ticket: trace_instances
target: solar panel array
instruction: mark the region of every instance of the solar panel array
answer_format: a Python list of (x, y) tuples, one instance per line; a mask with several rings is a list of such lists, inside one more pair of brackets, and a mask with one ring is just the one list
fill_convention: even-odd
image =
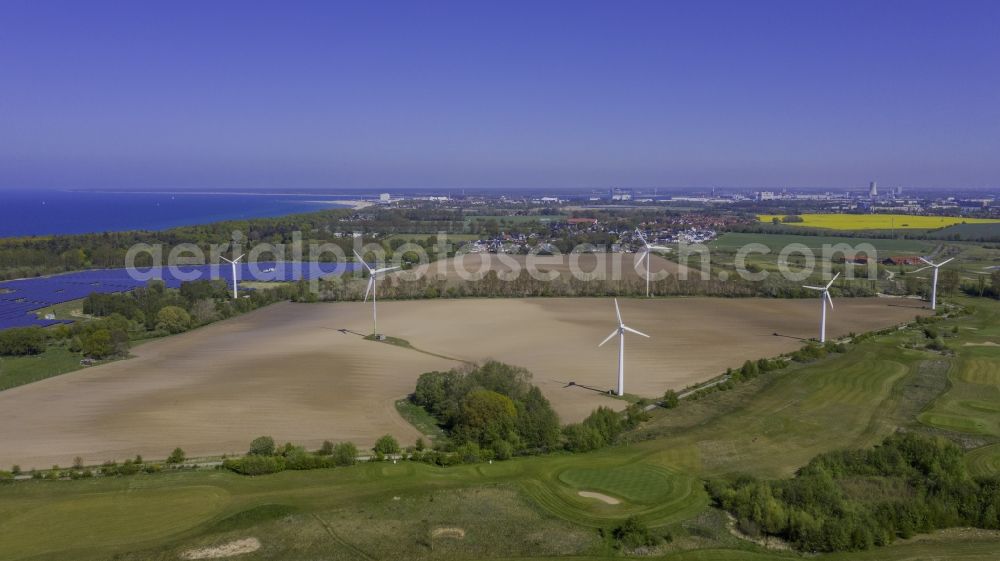
[[(31, 312), (56, 304), (83, 298), (94, 292), (103, 293), (122, 292), (145, 286), (150, 279), (163, 280), (167, 287), (176, 288), (185, 281), (221, 279), (232, 285), (232, 270), (230, 265), (213, 265), (181, 266), (171, 268), (138, 269), (133, 271), (126, 269), (105, 269), (80, 271), (51, 276), (0, 282), (0, 329), (31, 326), (46, 326), (69, 322), (65, 320), (49, 320), (41, 319)], [(237, 269), (237, 277), (240, 281), (273, 282), (308, 280), (353, 271), (355, 263), (287, 262), (258, 262), (254, 263), (240, 263)]]

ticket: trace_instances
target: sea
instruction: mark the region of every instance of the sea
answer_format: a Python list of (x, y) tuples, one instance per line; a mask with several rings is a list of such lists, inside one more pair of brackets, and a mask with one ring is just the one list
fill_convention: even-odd
[[(343, 201), (362, 199), (358, 194), (287, 193), (279, 192), (125, 192), (58, 190), (0, 190), (0, 238), (133, 230), (162, 230), (174, 227), (229, 220), (279, 216), (349, 206)], [(364, 199), (374, 198), (372, 193), (365, 193)]]

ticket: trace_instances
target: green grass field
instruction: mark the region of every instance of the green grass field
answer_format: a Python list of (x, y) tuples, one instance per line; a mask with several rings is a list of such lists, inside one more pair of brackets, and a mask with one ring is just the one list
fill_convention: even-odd
[(396, 409), (405, 420), (415, 427), (423, 434), (431, 440), (425, 443), (430, 445), (431, 443), (446, 440), (447, 436), (445, 432), (438, 424), (437, 420), (421, 406), (415, 404), (408, 399), (400, 399), (395, 402)]
[(941, 429), (985, 437), (1000, 438), (1000, 345), (1000, 326), (994, 317), (990, 321), (969, 322), (961, 332), (963, 336), (948, 344), (960, 354), (953, 362), (949, 375), (950, 389), (919, 417), (922, 422)]
[[(653, 527), (669, 529), (676, 539), (653, 553), (668, 560), (758, 560), (801, 559), (801, 554), (768, 550), (730, 535), (702, 486), (703, 479), (746, 473), (764, 477), (787, 477), (819, 452), (871, 446), (899, 428), (955, 437), (974, 446), (967, 459), (976, 474), (996, 473), (1000, 465), (1000, 396), (996, 392), (1000, 368), (1000, 348), (980, 345), (1000, 336), (1000, 302), (963, 299), (975, 312), (939, 323), (942, 332), (959, 325), (959, 335), (945, 339), (954, 356), (902, 347), (923, 337), (916, 329), (897, 331), (859, 343), (847, 353), (767, 374), (732, 390), (685, 402), (673, 410), (655, 410), (653, 418), (628, 436), (625, 444), (585, 455), (560, 453), (501, 462), (441, 468), (415, 463), (368, 463), (348, 468), (293, 472), (251, 478), (220, 471), (195, 471), (76, 481), (26, 481), (0, 487), (0, 559), (146, 560), (176, 559), (182, 551), (249, 537), (260, 539), (261, 549), (237, 559), (364, 559), (601, 558), (612, 554), (595, 531), (633, 514)], [(860, 553), (812, 556), (823, 560), (995, 559), (1000, 546), (1000, 533), (955, 529)], [(622, 501), (616, 506), (578, 495), (581, 490), (603, 493)]]
[(78, 299), (52, 305), (33, 312), (39, 317), (43, 317), (47, 314), (51, 313), (55, 315), (55, 319), (61, 320), (78, 321), (82, 318), (87, 317), (82, 315), (83, 303), (83, 299)]
[(996, 240), (1000, 239), (1000, 223), (995, 222), (991, 223), (980, 223), (958, 224), (933, 233), (932, 236), (942, 239), (955, 239), (976, 241), (977, 240)]
[(765, 245), (773, 252), (778, 253), (785, 247), (792, 244), (801, 244), (813, 250), (820, 250), (826, 245), (834, 246), (840, 244), (855, 246), (862, 244), (872, 244), (880, 254), (893, 255), (899, 253), (905, 254), (928, 253), (940, 242), (930, 241), (898, 239), (884, 239), (857, 237), (833, 236), (818, 236), (783, 234), (725, 233), (708, 244), (711, 249), (735, 250), (752, 243), (759, 243)]
[[(725, 233), (708, 244), (713, 266), (732, 270), (735, 266), (737, 252), (742, 248), (757, 244), (767, 248), (768, 252), (764, 253), (761, 247), (745, 254), (747, 264), (772, 273), (780, 272), (779, 260), (784, 249), (789, 248), (788, 264), (793, 271), (803, 264), (802, 252), (804, 247), (820, 262), (828, 258), (832, 260), (843, 259), (845, 255), (844, 248), (848, 249), (848, 254), (868, 255), (879, 261), (894, 255), (929, 255), (942, 243), (938, 241), (895, 239), (884, 239), (848, 236), (823, 236), (759, 233)], [(885, 266), (878, 265), (882, 278), (886, 277)], [(865, 266), (859, 265), (855, 272), (862, 276)], [(874, 253), (868, 253), (873, 247)]]
[(80, 362), (81, 358), (80, 354), (71, 352), (64, 347), (51, 346), (43, 354), (18, 357), (0, 357), (0, 390), (3, 390), (73, 371), (82, 368)]

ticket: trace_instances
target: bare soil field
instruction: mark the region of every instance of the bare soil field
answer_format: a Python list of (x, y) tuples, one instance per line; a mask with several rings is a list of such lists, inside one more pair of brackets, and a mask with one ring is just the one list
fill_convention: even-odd
[[(351, 440), (365, 448), (382, 434), (391, 433), (408, 445), (420, 434), (397, 414), (393, 401), (411, 392), (420, 373), (454, 367), (458, 362), (360, 337), (371, 330), (371, 305), (354, 302), (329, 304), (279, 304), (183, 334), (146, 343), (133, 349), (134, 358), (86, 369), (0, 392), (0, 467), (17, 463), (24, 469), (68, 464), (79, 455), (89, 464), (141, 454), (149, 458), (164, 458), (174, 446), (181, 446), (191, 456), (245, 452), (251, 438), (264, 434), (313, 447), (325, 440)], [(621, 408), (625, 403), (598, 393), (616, 384), (617, 344), (596, 345), (616, 327), (613, 302), (609, 299), (482, 299), (379, 302), (380, 332), (407, 340), (419, 349), (471, 361), (493, 358), (529, 368), (565, 423), (579, 420), (600, 404)], [(626, 337), (626, 392), (652, 397), (714, 376), (748, 358), (771, 356), (798, 348), (818, 331), (819, 300), (722, 299), (694, 298), (655, 300), (622, 299), (622, 313), (627, 324), (653, 338)], [(885, 299), (838, 299), (827, 326), (831, 337), (904, 322), (925, 311), (919, 303)]]
[[(614, 388), (617, 378), (617, 340), (596, 347), (617, 325), (612, 299), (541, 298), (537, 299), (492, 299), (392, 302), (380, 308), (380, 330), (411, 342), (416, 347), (472, 362), (491, 358), (528, 368), (565, 423), (580, 421), (600, 404), (621, 409), (625, 404), (599, 393)], [(773, 299), (674, 298), (649, 300), (629, 299), (619, 300), (626, 325), (650, 335), (650, 339), (626, 334), (625, 351), (625, 392), (650, 397), (660, 397), (666, 389), (679, 389), (711, 378), (750, 359), (774, 356), (800, 348), (808, 338), (818, 337), (820, 299), (785, 300)], [(920, 303), (876, 298), (836, 299), (836, 309), (828, 314), (827, 333), (830, 338), (867, 331), (912, 320), (918, 314), (927, 314)]]

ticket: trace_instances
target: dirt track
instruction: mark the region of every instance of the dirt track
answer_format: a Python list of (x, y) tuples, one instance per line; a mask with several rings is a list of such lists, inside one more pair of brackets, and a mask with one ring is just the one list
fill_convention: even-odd
[[(419, 373), (451, 367), (458, 363), (394, 346), (367, 341), (343, 328), (362, 333), (371, 330), (371, 306), (362, 303), (308, 304), (283, 303), (181, 335), (150, 342), (133, 349), (137, 358), (85, 369), (0, 393), (0, 467), (18, 463), (24, 469), (68, 464), (79, 454), (89, 463), (135, 456), (164, 458), (175, 445), (193, 455), (243, 452), (253, 437), (266, 434), (315, 447), (324, 440), (351, 440), (366, 447), (382, 434), (391, 433), (408, 445), (419, 433), (397, 415), (392, 402), (410, 392)], [(528, 367), (565, 422), (577, 421), (599, 404), (619, 406), (623, 403), (579, 387), (565, 387), (571, 381), (603, 390), (615, 385), (617, 345), (595, 346), (616, 327), (611, 299), (380, 301), (380, 332), (406, 339), (420, 349), (468, 360), (494, 358)], [(797, 348), (803, 343), (794, 337), (816, 336), (819, 300), (698, 299), (622, 300), (625, 323), (652, 336), (652, 340), (630, 335), (626, 341), (626, 391), (651, 396), (710, 377), (749, 358), (769, 356)], [(919, 310), (915, 303), (875, 299), (839, 299), (827, 327), (831, 336), (859, 332), (911, 319)]]

